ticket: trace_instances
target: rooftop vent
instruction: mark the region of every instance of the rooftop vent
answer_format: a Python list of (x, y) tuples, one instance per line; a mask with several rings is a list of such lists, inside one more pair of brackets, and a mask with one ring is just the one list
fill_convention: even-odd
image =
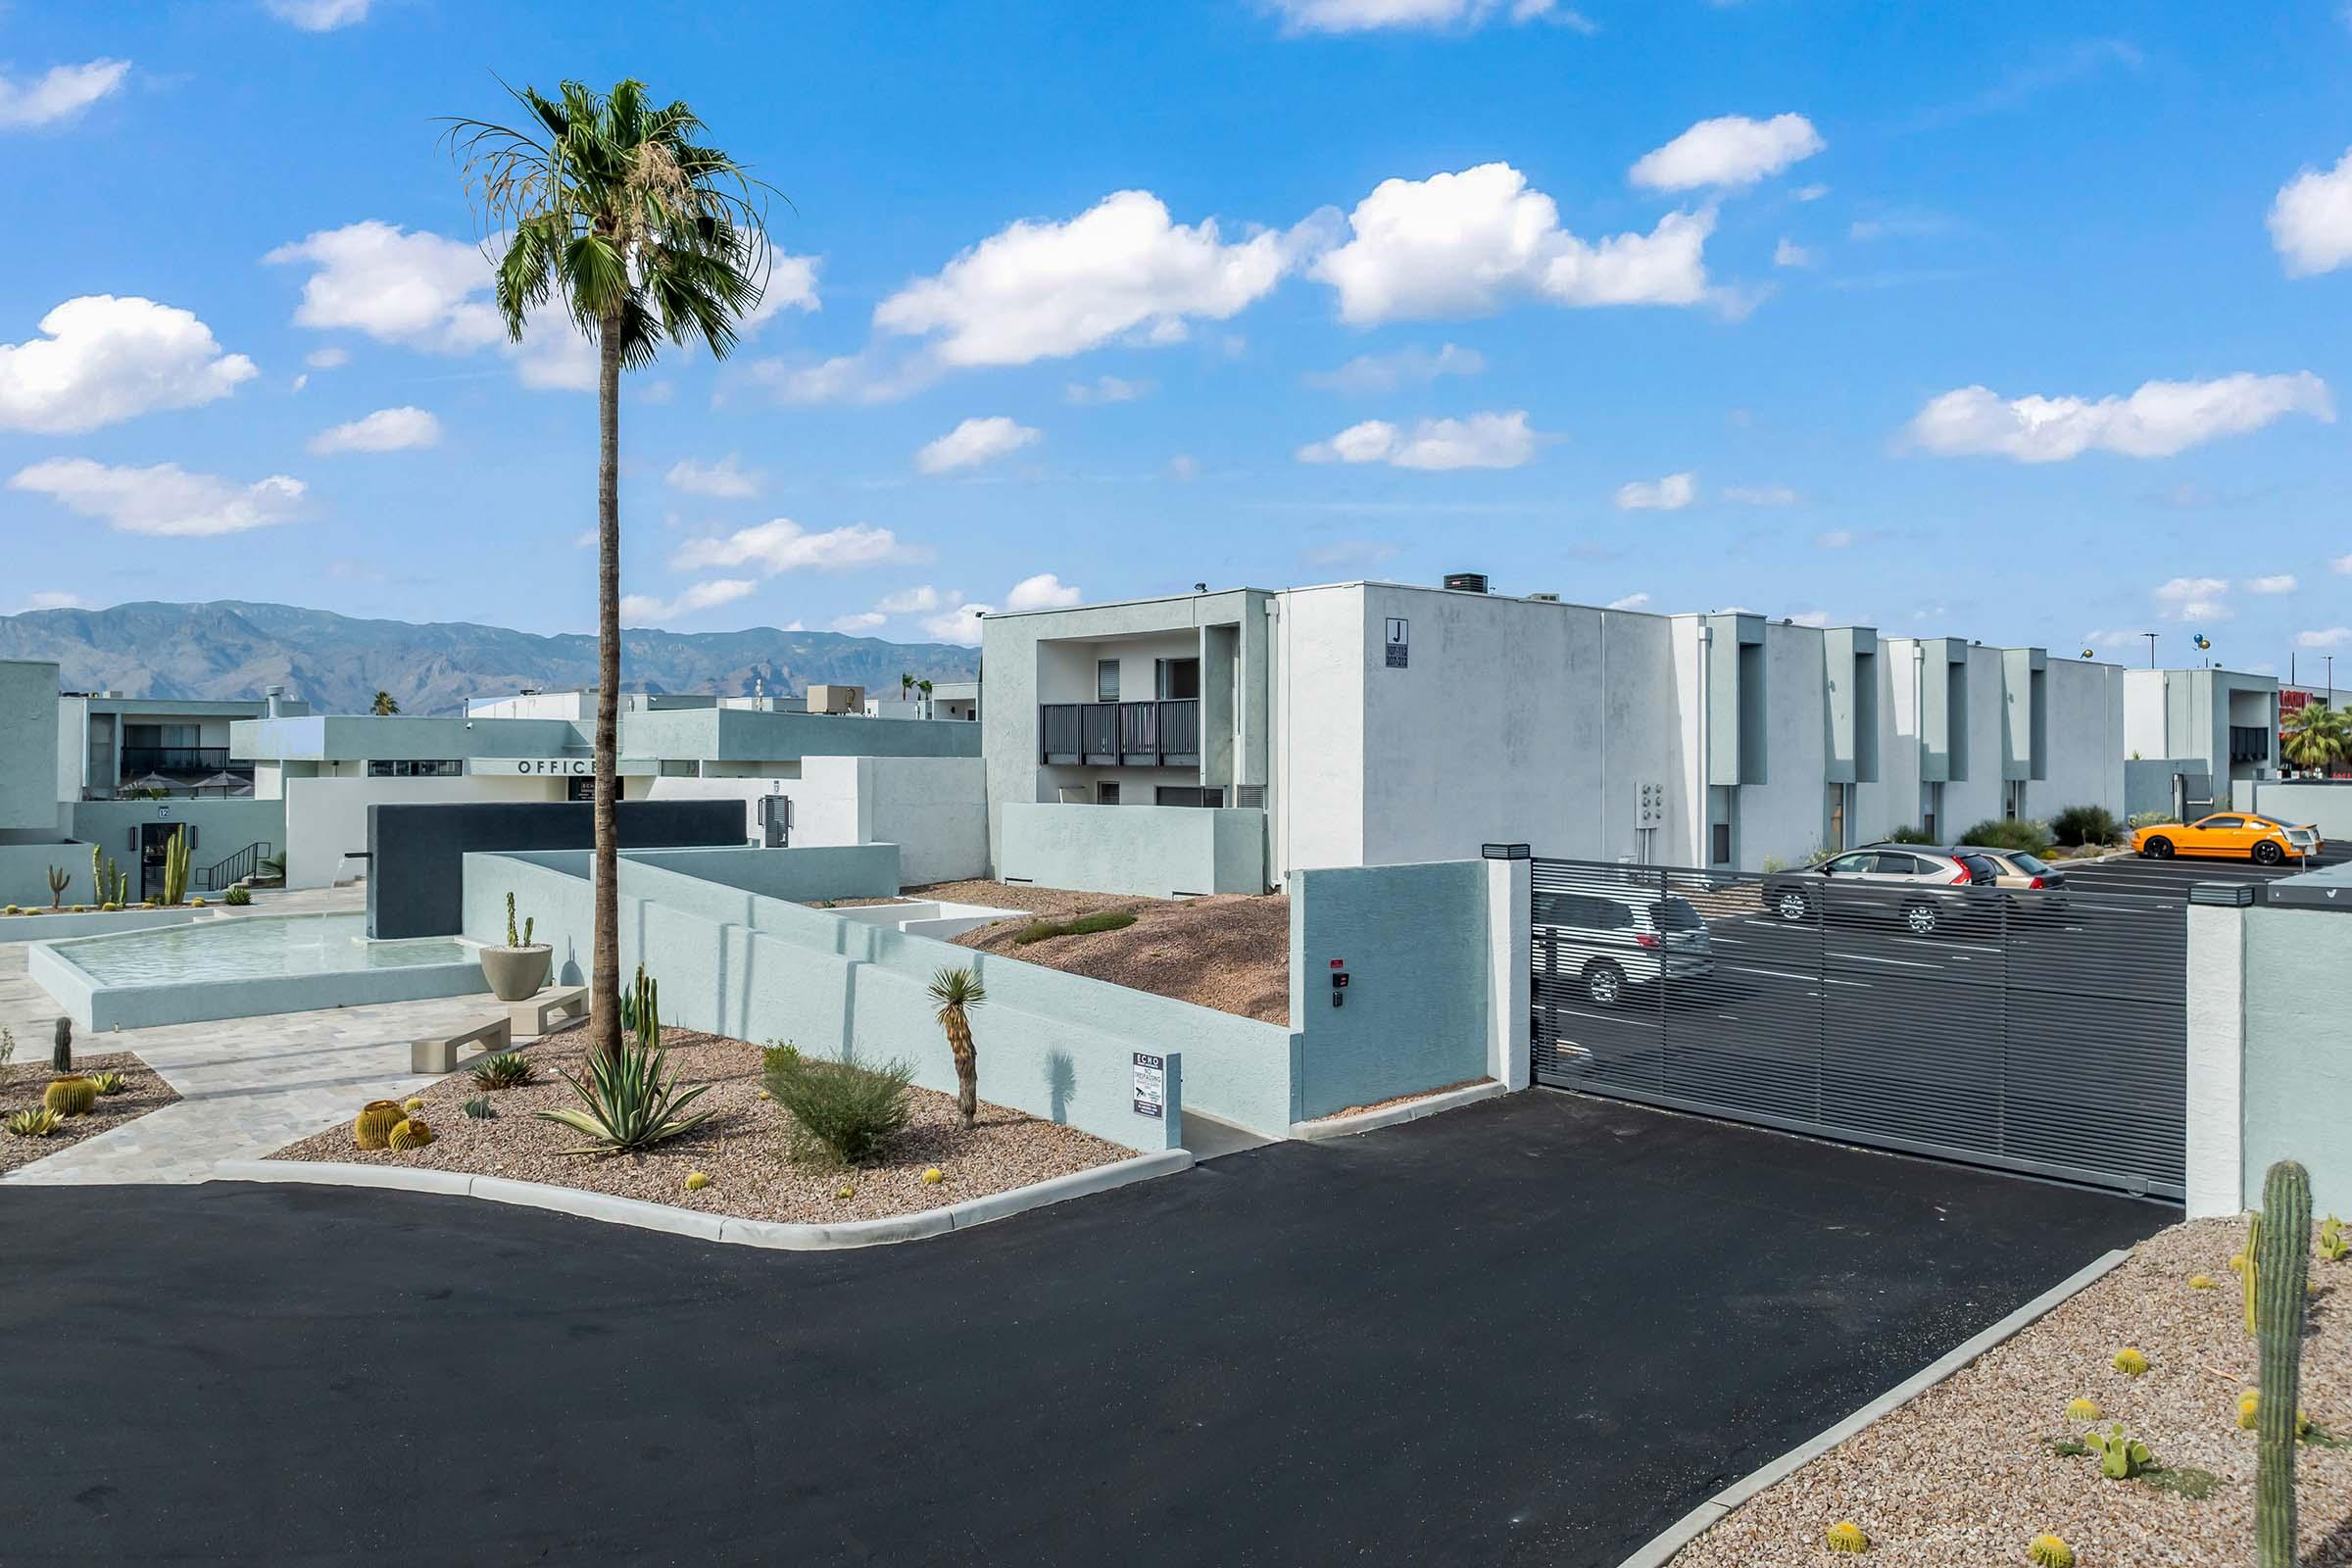
[(1443, 586), (1447, 590), (1483, 594), (1488, 593), (1490, 588), (1488, 574), (1473, 572), (1447, 573), (1443, 580)]

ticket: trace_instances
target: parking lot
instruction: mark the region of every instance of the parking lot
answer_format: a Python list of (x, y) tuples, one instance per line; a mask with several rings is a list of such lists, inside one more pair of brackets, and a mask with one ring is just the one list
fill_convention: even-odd
[(2258, 865), (2246, 860), (2177, 857), (2163, 861), (2135, 857), (2064, 866), (2070, 885), (2083, 891), (2185, 900), (2188, 887), (2198, 882), (2270, 882), (2352, 859), (2352, 851), (2331, 846), (2327, 852), (2304, 862), (2292, 862), (2274, 867)]

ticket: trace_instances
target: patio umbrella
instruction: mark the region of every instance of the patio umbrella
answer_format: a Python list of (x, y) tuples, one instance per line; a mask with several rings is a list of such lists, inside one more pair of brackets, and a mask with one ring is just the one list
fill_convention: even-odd
[(225, 796), (250, 787), (250, 781), (242, 776), (225, 771), (220, 771), (201, 779), (191, 788), (199, 794), (208, 789), (219, 789)]
[(154, 790), (169, 794), (175, 782), (157, 773), (151, 773), (125, 783), (122, 788), (127, 791)]

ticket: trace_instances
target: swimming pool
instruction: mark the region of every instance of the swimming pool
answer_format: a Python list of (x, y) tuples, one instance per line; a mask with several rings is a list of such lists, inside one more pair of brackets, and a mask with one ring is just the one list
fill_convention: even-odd
[(32, 944), (27, 950), (27, 973), (87, 1030), (98, 1031), (466, 994), (487, 990), (471, 944), (442, 936), (373, 943), (366, 938), (366, 915), (353, 912), (205, 919), (185, 925)]

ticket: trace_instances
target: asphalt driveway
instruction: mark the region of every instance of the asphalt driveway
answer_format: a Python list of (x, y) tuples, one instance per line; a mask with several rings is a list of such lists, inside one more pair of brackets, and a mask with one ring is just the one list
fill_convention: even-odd
[(0, 1189), (10, 1460), (0, 1467), (0, 1536), (8, 1561), (252, 1561), (973, 1563), (1518, 1562), (1607, 1567), (1712, 1492), (1834, 1420), (2094, 1257), (2169, 1222), (2171, 1210), (2119, 1199), (1539, 1091), (1339, 1144), (1268, 1146), (1173, 1178), (918, 1245), (843, 1254), (761, 1253), (451, 1198), (297, 1188)]

